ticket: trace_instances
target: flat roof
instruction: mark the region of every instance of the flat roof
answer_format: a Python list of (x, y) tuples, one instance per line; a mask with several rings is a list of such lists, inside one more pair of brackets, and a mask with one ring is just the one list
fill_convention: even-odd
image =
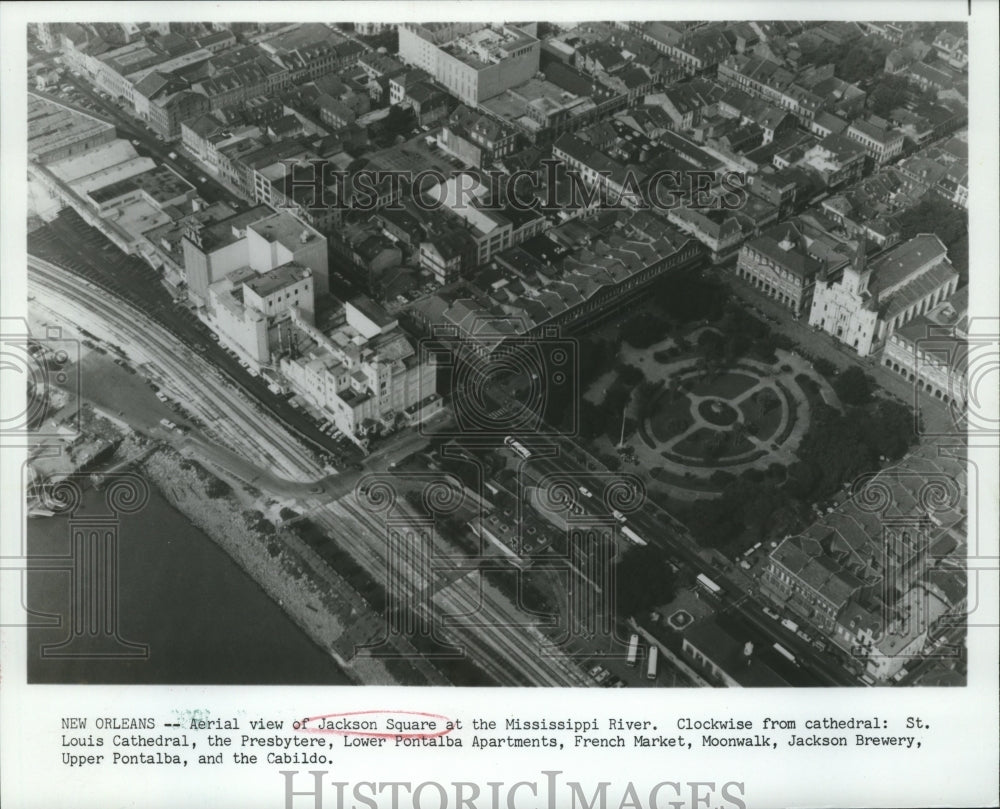
[(259, 44), (275, 51), (289, 51), (321, 42), (333, 44), (343, 42), (345, 38), (323, 23), (305, 23), (279, 32), (273, 35), (260, 40)]
[[(86, 177), (102, 170), (111, 168), (119, 164), (135, 160), (139, 156), (128, 140), (116, 139), (95, 147), (86, 152), (49, 163), (49, 170), (63, 181), (71, 183), (76, 180)], [(151, 161), (149, 168), (156, 164)]]
[(206, 252), (212, 252), (234, 243), (242, 238), (238, 233), (245, 230), (251, 223), (258, 221), (272, 213), (272, 209), (265, 205), (259, 205), (202, 228), (199, 233), (202, 249)]
[(312, 276), (312, 272), (309, 268), (293, 261), (244, 281), (244, 285), (261, 297), (265, 297), (285, 287), (299, 282)]
[(180, 195), (194, 190), (194, 186), (162, 164), (153, 169), (89, 192), (89, 196), (98, 204), (119, 197), (136, 189), (143, 190), (158, 203), (166, 202)]
[(347, 302), (356, 309), (363, 315), (381, 328), (383, 328), (397, 321), (391, 316), (379, 305), (366, 295), (358, 295)]
[(301, 237), (304, 231), (308, 236), (308, 242), (323, 238), (319, 232), (287, 211), (282, 211), (249, 224), (249, 228), (266, 240), (280, 243), (288, 249), (294, 251), (302, 244)]
[(743, 653), (745, 642), (737, 639), (716, 623), (714, 619), (707, 619), (696, 623), (684, 631), (684, 640), (706, 656), (727, 675), (745, 687), (784, 687), (790, 684), (765, 663), (751, 654), (751, 662), (748, 666)]

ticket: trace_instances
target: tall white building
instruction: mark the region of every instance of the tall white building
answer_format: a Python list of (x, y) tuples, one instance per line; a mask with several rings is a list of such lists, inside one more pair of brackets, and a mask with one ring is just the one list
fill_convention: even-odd
[(325, 333), (306, 320), (296, 317), (295, 349), (280, 361), (280, 370), (292, 388), (336, 424), (339, 430), (363, 444), (367, 434), (373, 430), (418, 422), (440, 408), (441, 402), (436, 393), (436, 367), (419, 361), (415, 348), (394, 319), (367, 297), (361, 296), (343, 304), (342, 321)]
[(212, 325), (222, 344), (233, 350), (255, 369), (271, 364), (275, 352), (280, 352), (291, 343), (291, 319), (311, 323), (314, 316), (314, 292), (312, 270), (296, 262), (291, 262), (261, 273), (247, 267), (231, 272), (225, 279), (209, 287), (209, 297)]
[(328, 291), (328, 242), (322, 234), (287, 211), (276, 213), (266, 206), (260, 205), (220, 221), (209, 224), (194, 223), (182, 240), (186, 279), (190, 299), (201, 307), (207, 302), (209, 287), (223, 280), (232, 272), (247, 267), (258, 272), (266, 272), (293, 261), (312, 270), (316, 295)]
[(860, 356), (868, 356), (896, 330), (916, 317), (924, 314), (954, 292), (958, 284), (958, 274), (947, 258), (947, 250), (938, 237), (932, 234), (921, 234), (877, 257), (869, 265), (865, 252), (865, 243), (863, 237), (854, 260), (841, 271), (823, 279), (817, 278), (809, 320), (810, 325), (822, 329), (857, 351)]

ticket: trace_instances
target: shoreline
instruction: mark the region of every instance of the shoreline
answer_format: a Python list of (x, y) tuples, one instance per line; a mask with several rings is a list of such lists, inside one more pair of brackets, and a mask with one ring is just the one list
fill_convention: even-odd
[(346, 620), (326, 598), (321, 579), (305, 561), (289, 532), (272, 527), (272, 531), (260, 530), (260, 525), (273, 525), (265, 520), (254, 525), (249, 521), (257, 516), (237, 502), (233, 493), (215, 497), (207, 491), (208, 482), (194, 463), (170, 448), (163, 447), (155, 451), (137, 466), (173, 507), (214, 542), (316, 645), (332, 658), (342, 673), (354, 684), (390, 685), (400, 684), (380, 662), (370, 657), (347, 658), (337, 647), (337, 643), (348, 634), (350, 616)]

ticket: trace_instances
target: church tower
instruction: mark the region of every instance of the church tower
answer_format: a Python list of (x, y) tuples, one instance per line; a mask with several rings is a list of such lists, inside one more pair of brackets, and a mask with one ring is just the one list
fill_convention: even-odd
[(854, 294), (860, 297), (867, 297), (869, 293), (869, 284), (872, 270), (868, 268), (866, 255), (867, 243), (867, 233), (863, 228), (859, 234), (857, 249), (851, 264), (844, 269), (843, 286)]

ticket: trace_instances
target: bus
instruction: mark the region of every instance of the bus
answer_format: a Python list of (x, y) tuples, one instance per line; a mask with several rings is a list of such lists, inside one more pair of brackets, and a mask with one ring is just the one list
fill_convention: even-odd
[(696, 579), (697, 583), (712, 595), (720, 596), (723, 590), (713, 581), (703, 574), (699, 574)]
[(780, 644), (777, 643), (773, 644), (773, 649), (779, 654), (788, 660), (793, 663), (797, 663), (796, 657)]
[(512, 436), (507, 436), (504, 441), (505, 445), (513, 450), (524, 459), (527, 459), (531, 457), (530, 451), (526, 448)]
[(647, 542), (633, 530), (626, 526), (622, 526), (621, 531), (624, 536), (632, 542), (641, 546), (646, 546)]
[(630, 638), (628, 649), (627, 661), (627, 665), (635, 667), (638, 657), (639, 639), (639, 634), (633, 633)]
[(648, 680), (655, 680), (657, 673), (658, 651), (658, 646), (650, 645), (649, 650), (646, 675)]

